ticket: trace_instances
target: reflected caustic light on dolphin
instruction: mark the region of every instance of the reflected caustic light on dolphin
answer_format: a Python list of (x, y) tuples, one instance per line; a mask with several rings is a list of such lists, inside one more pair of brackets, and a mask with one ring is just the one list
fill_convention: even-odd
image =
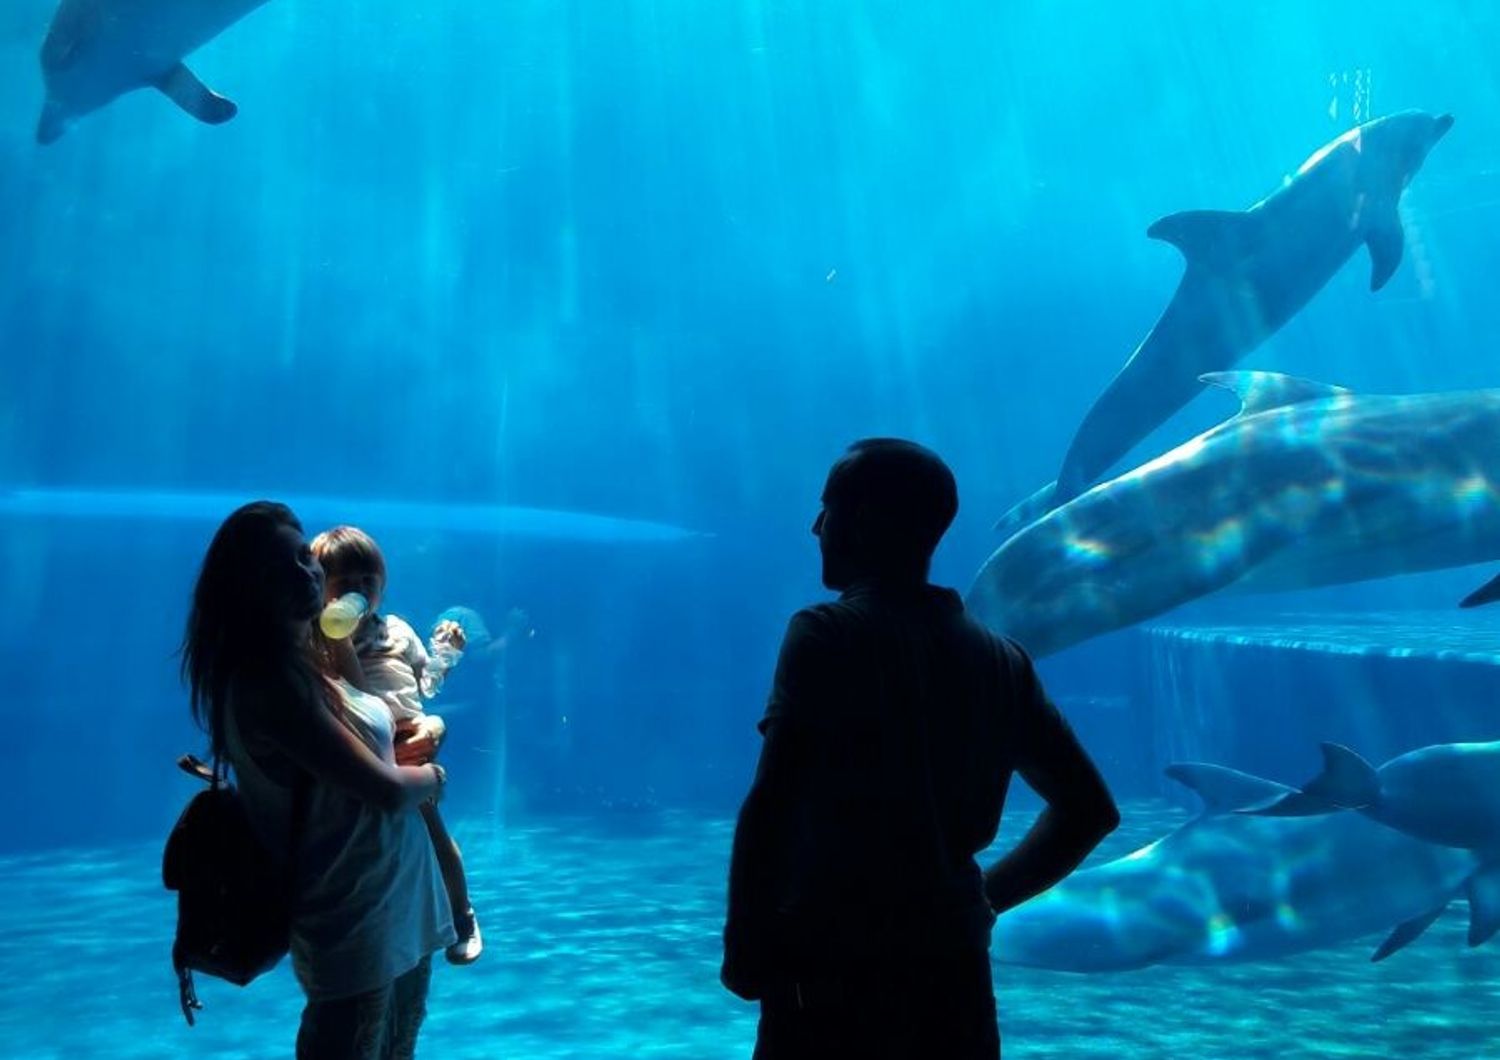
[[(397, 530), (433, 530), (522, 538), (624, 543), (672, 543), (711, 536), (669, 524), (572, 511), (497, 505), (425, 503), (394, 500), (287, 495), (274, 492), (266, 494), (288, 505), (308, 525), (356, 523), (376, 531)], [(40, 488), (0, 488), (0, 515), (88, 519), (133, 519), (163, 521), (218, 521), (255, 496), (250, 493), (239, 494), (157, 491), (119, 491)]]
[(1156, 324), (1084, 417), (1063, 460), (1058, 479), (1012, 509), (998, 524), (1004, 537), (1083, 492), (1156, 428), (1198, 394), (1200, 375), (1229, 369), (1294, 317), (1364, 244), (1372, 262), (1370, 289), (1379, 291), (1394, 274), (1403, 254), (1404, 234), (1398, 211), (1401, 196), (1434, 146), (1453, 124), (1452, 116), (1405, 111), (1361, 124), (1318, 150), (1275, 193), (1245, 211), (1192, 210), (1165, 217), (1148, 228), (1147, 236), (1174, 244), (1182, 253), (1187, 266), (1174, 296)]
[(968, 594), (969, 606), (982, 621), (1042, 656), (1157, 615), (1224, 588), (1269, 592), (1332, 585), (1500, 559), (1500, 389), (1393, 396), (1360, 395), (1331, 386), (1269, 373), (1236, 372), (1207, 375), (1204, 380), (1236, 392), (1243, 402), (1240, 414), (1140, 467), (1086, 492), (1010, 538), (984, 564)]
[(1202, 815), (1134, 853), (1080, 872), (998, 918), (993, 951), (997, 963), (1073, 972), (1127, 971), (1157, 964), (1205, 964), (1272, 959), (1352, 941), (1381, 931), (1390, 934), (1372, 956), (1380, 960), (1408, 942), (1409, 923), (1445, 906), (1462, 888), (1478, 862), (1471, 852), (1424, 842), (1356, 814), (1292, 818), (1247, 817), (1231, 811), (1291, 794), (1291, 788), (1219, 766), (1179, 763), (1166, 771), (1199, 794), (1205, 805)]

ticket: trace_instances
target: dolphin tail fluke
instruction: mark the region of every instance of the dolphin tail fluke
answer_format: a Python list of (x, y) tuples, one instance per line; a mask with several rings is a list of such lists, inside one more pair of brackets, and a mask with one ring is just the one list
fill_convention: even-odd
[(1404, 235), (1395, 200), (1378, 212), (1367, 230), (1366, 241), (1372, 262), (1371, 291), (1379, 291), (1386, 284), (1395, 272), (1401, 260), (1404, 246)]
[(1472, 608), (1500, 600), (1500, 576), (1499, 574), (1464, 598), (1459, 604), (1460, 608)]
[(207, 124), (222, 124), (235, 116), (238, 108), (232, 101), (212, 91), (187, 68), (185, 64), (180, 62), (154, 82), (156, 87), (188, 114)]
[(1470, 922), (1468, 934), (1468, 943), (1472, 948), (1488, 941), (1500, 928), (1500, 863), (1489, 863), (1476, 870), (1466, 883), (1466, 891), (1470, 908)]
[(61, 105), (54, 100), (49, 98), (43, 105), (36, 132), (36, 139), (39, 144), (46, 145), (54, 143), (62, 136), (66, 129), (65, 113)]
[(1375, 769), (1354, 751), (1335, 743), (1323, 743), (1321, 747), (1324, 759), (1324, 769), (1299, 791), (1294, 791), (1263, 805), (1248, 807), (1237, 812), (1259, 816), (1311, 816), (1332, 813), (1340, 810), (1365, 809), (1379, 801), (1379, 781)]
[(1417, 939), (1434, 923), (1446, 908), (1448, 903), (1445, 899), (1441, 904), (1427, 912), (1398, 925), (1370, 957), (1372, 962), (1382, 961)]
[(1294, 789), (1278, 783), (1222, 766), (1193, 762), (1181, 762), (1168, 765), (1164, 773), (1193, 791), (1203, 801), (1203, 815), (1226, 814), (1249, 807), (1272, 803), (1287, 796), (1295, 794)]
[(1054, 480), (1015, 505), (1000, 518), (995, 525), (995, 531), (1000, 535), (1002, 540), (1007, 540), (1026, 526), (1046, 514), (1056, 506), (1057, 484)]

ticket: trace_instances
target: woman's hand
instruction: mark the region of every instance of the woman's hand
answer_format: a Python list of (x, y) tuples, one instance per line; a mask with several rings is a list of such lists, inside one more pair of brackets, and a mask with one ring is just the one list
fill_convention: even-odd
[(426, 764), (434, 759), (446, 734), (446, 726), (440, 716), (427, 714), (415, 718), (398, 721), (396, 727), (394, 749), (397, 764), (405, 766)]

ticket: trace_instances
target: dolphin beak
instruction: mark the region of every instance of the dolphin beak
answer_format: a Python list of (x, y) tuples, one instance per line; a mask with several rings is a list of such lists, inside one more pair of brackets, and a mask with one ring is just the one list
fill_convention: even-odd
[(1444, 114), (1436, 117), (1436, 134), (1434, 137), (1434, 141), (1447, 133), (1454, 123), (1454, 117), (1450, 114)]

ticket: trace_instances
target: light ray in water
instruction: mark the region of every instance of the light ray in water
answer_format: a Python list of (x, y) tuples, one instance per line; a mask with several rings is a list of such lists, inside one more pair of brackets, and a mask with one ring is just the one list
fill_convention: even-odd
[(432, 530), (533, 539), (623, 543), (671, 543), (710, 536), (673, 525), (580, 512), (500, 505), (427, 503), (396, 500), (289, 495), (276, 492), (213, 493), (138, 490), (124, 491), (43, 488), (0, 488), (0, 516), (44, 517), (78, 519), (131, 519), (165, 521), (219, 521), (245, 502), (263, 496), (286, 503), (310, 527), (352, 522), (374, 530)]

